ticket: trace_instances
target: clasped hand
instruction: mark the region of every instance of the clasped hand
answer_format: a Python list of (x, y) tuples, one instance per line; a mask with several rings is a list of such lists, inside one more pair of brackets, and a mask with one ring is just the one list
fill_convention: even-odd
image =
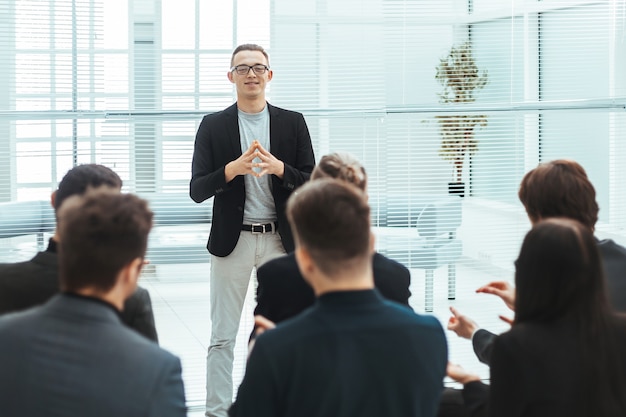
[[(275, 157), (268, 151), (255, 139), (250, 147), (238, 158), (228, 164), (225, 169), (226, 179), (228, 182), (238, 175), (251, 175), (257, 177), (261, 177), (267, 174), (273, 174), (282, 179), (284, 172), (284, 163)], [(259, 161), (255, 162), (258, 157)]]

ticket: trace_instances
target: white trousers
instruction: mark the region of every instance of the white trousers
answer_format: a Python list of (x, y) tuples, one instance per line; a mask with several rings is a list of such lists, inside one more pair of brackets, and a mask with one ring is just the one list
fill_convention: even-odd
[(244, 302), (253, 269), (270, 260), (285, 254), (279, 234), (275, 233), (254, 234), (247, 231), (241, 231), (238, 242), (232, 253), (225, 257), (211, 255), (210, 282), (210, 312), (212, 325), (210, 343), (207, 356), (206, 405), (206, 417), (225, 417), (233, 399), (233, 386), (232, 375), (234, 355), (234, 348)]

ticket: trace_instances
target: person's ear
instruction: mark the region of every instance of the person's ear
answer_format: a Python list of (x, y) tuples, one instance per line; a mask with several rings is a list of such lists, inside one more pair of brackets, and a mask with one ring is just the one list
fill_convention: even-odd
[(125, 266), (122, 274), (125, 285), (129, 285), (133, 288), (137, 287), (137, 282), (141, 273), (142, 268), (144, 264), (143, 258), (137, 257), (130, 262)]
[(273, 72), (272, 70), (268, 70), (267, 76), (267, 80), (268, 82), (272, 80), (273, 76)]
[(300, 245), (301, 246), (296, 246), (295, 253), (295, 257), (301, 273), (304, 277), (309, 274), (315, 270), (315, 266), (309, 252), (306, 249), (306, 248)]
[(230, 71), (227, 73), (227, 77), (231, 83), (235, 83), (233, 76), (233, 72), (231, 71)]
[(56, 196), (58, 190), (56, 190), (52, 192), (50, 198), (50, 202), (53, 209), (55, 208)]

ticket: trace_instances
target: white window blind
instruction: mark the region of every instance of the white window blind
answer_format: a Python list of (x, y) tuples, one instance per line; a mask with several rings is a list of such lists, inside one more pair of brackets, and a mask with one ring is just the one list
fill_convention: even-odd
[[(267, 98), (274, 105), (304, 112), (318, 158), (331, 151), (350, 151), (367, 167), (373, 224), (378, 234), (378, 250), (412, 268), (412, 304), (417, 311), (425, 311), (429, 270), (433, 270), (433, 312), (445, 323), (448, 305), (455, 305), (497, 331), (507, 328), (492, 318), (507, 311), (496, 301), (472, 293), (476, 286), (491, 279), (512, 279), (513, 263), (529, 224), (516, 194), (522, 175), (541, 161), (570, 157), (583, 164), (596, 188), (601, 211), (597, 234), (626, 244), (626, 1), (440, 0), (225, 0), (220, 2), (197, 0), (1, 0), (0, 11), (0, 202), (46, 201), (66, 171), (77, 163), (96, 162), (110, 166), (124, 179), (124, 190), (138, 193), (154, 202), (158, 212), (150, 249), (155, 265), (208, 262), (205, 246), (211, 202), (196, 206), (187, 195), (194, 135), (203, 114), (225, 108), (236, 99), (226, 76), (233, 47), (248, 41), (267, 47), (274, 75)], [(452, 47), (468, 44), (479, 72), (486, 72), (487, 84), (475, 92), (475, 101), (453, 105), (440, 101), (436, 68)], [(465, 117), (485, 118), (486, 124), (467, 133), (477, 148), (464, 156), (461, 175), (466, 194), (449, 205), (448, 183), (456, 180), (454, 165), (441, 156), (441, 120), (461, 120)], [(37, 247), (32, 236), (0, 239), (11, 260), (27, 259)], [(452, 335), (450, 357), (487, 377), (488, 370), (475, 363), (469, 345), (461, 346)], [(196, 363), (186, 391), (190, 401), (202, 402), (204, 363)], [(29, 222), (6, 216), (0, 218), (7, 237)], [(453, 266), (457, 300), (448, 302), (448, 264)], [(450, 244), (457, 245), (439, 254), (430, 249)]]

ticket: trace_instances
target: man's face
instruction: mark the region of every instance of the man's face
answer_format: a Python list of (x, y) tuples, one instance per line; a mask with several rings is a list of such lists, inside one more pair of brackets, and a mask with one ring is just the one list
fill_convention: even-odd
[[(237, 97), (248, 99), (264, 98), (266, 84), (271, 80), (273, 75), (271, 70), (267, 70), (262, 74), (257, 74), (254, 70), (250, 69), (245, 75), (238, 74), (235, 70), (228, 73), (229, 80), (236, 85)], [(262, 52), (258, 51), (249, 51), (245, 50), (237, 53), (233, 60), (233, 67), (240, 65), (246, 65), (250, 66), (259, 65), (263, 65), (268, 66), (268, 62)]]

